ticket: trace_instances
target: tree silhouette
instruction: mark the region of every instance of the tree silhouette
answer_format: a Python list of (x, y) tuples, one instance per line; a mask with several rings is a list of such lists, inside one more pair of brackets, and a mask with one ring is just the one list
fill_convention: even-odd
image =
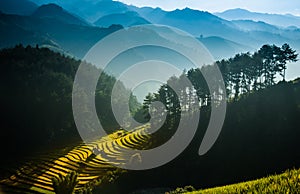
[(286, 71), (287, 67), (286, 66), (287, 62), (296, 62), (297, 60), (298, 54), (296, 54), (296, 50), (292, 50), (292, 49), (287, 43), (283, 44), (280, 50), (280, 53), (277, 60), (279, 61), (278, 66), (280, 73), (283, 79), (283, 81), (285, 81)]

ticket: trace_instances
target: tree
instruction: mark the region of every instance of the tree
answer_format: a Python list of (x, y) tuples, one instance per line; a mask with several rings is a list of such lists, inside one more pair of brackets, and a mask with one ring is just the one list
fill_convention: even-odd
[(298, 54), (296, 54), (296, 50), (294, 50), (286, 43), (284, 44), (283, 44), (279, 52), (277, 59), (279, 63), (278, 64), (278, 68), (283, 79), (283, 81), (285, 81), (286, 71), (287, 67), (286, 66), (287, 62), (296, 62), (297, 60)]

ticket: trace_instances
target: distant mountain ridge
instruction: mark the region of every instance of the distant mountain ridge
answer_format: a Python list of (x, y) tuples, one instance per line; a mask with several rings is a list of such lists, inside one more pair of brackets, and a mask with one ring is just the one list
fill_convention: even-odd
[[(300, 29), (295, 26), (286, 28), (276, 26), (266, 22), (260, 21), (240, 19), (232, 20), (228, 20), (216, 15), (204, 11), (194, 10), (189, 8), (166, 11), (159, 8), (144, 7), (140, 8), (117, 1), (107, 0), (74, 0), (70, 1), (52, 0), (33, 0), (38, 4), (51, 3), (37, 8), (33, 14), (28, 19), (32, 22), (34, 17), (35, 21), (33, 25), (39, 25), (39, 27), (35, 26), (30, 26), (25, 22), (12, 24), (8, 21), (4, 21), (3, 26), (10, 27), (3, 32), (3, 40), (1, 47), (15, 43), (20, 41), (26, 43), (36, 39), (38, 43), (45, 42), (50, 43), (78, 57), (82, 56), (86, 49), (102, 37), (101, 31), (113, 24), (119, 24), (125, 27), (150, 23), (171, 26), (187, 32), (196, 37), (205, 37), (201, 39), (207, 48), (211, 51), (213, 56), (218, 59), (231, 56), (239, 52), (253, 51), (264, 44), (279, 44), (288, 43), (295, 49), (300, 50)], [(251, 16), (253, 13), (246, 10), (238, 9), (235, 16), (244, 16), (239, 11)], [(290, 15), (283, 15), (284, 18), (288, 17), (297, 20), (298, 17)], [(75, 49), (79, 42), (84, 46), (78, 50)], [(16, 36), (9, 36), (9, 28), (13, 31)], [(25, 41), (21, 41), (23, 36), (26, 36)], [(19, 35), (22, 30), (25, 30), (23, 34)], [(96, 29), (95, 25), (101, 27)], [(28, 1), (26, 0), (15, 0), (18, 1)], [(270, 14), (261, 14), (269, 16)], [(112, 29), (106, 32), (112, 32)], [(40, 29), (43, 25), (44, 29)], [(52, 4), (57, 3), (58, 5)]]
[(300, 37), (300, 32), (298, 28), (283, 29), (273, 25), (261, 22), (247, 21), (229, 21), (210, 13), (187, 8), (180, 10), (179, 9), (168, 12), (157, 8), (155, 9), (146, 7), (148, 8), (134, 8), (138, 13), (149, 21), (153, 23), (168, 25), (175, 27), (188, 32), (197, 37), (201, 35), (205, 37), (213, 36), (214, 37), (218, 37), (229, 40), (241, 45), (248, 45), (249, 47), (256, 48), (264, 44), (282, 44), (286, 42), (290, 43), (297, 48), (300, 48), (300, 46), (297, 41)]
[(221, 13), (213, 13), (216, 15), (224, 19), (229, 20), (246, 20), (261, 21), (274, 25), (284, 27), (295, 26), (299, 28), (300, 28), (300, 17), (289, 14), (284, 15), (278, 14), (273, 14), (263, 13), (253, 12), (243, 9), (238, 8), (236, 9), (232, 9), (225, 11)]
[(210, 51), (213, 56), (215, 60), (220, 60), (225, 58), (229, 58), (233, 56), (232, 53), (248, 52), (249, 51), (254, 50), (254, 48), (240, 44), (237, 43), (226, 39), (214, 36), (210, 36), (212, 37), (204, 37), (198, 38), (199, 41), (203, 43), (206, 48)]
[(128, 11), (130, 12), (111, 14), (107, 15), (100, 18), (95, 22), (93, 23), (96, 25), (102, 27), (108, 27), (114, 24), (119, 24), (125, 27), (136, 26), (134, 25), (150, 24), (150, 22), (145, 19), (138, 14), (139, 13), (132, 11)]
[(0, 12), (8, 14), (9, 14), (28, 15), (33, 13), (36, 8), (37, 10), (38, 5), (31, 1), (27, 0), (0, 0)]
[(54, 3), (61, 6), (65, 9), (72, 13), (75, 13), (86, 20), (91, 23), (95, 22), (100, 18), (107, 15), (112, 14), (125, 13), (123, 12), (131, 11), (129, 10), (127, 5), (117, 1), (107, 0), (72, 0), (68, 1), (56, 0), (35, 0), (33, 1), (40, 5), (44, 4), (53, 3)]
[(22, 16), (16, 15), (0, 14), (0, 26), (2, 30), (0, 32), (0, 48), (11, 47), (21, 43), (27, 45), (35, 45), (37, 44), (43, 47), (49, 47), (55, 50), (68, 54), (77, 58), (82, 58), (86, 53), (94, 44), (107, 35), (121, 28), (121, 26), (112, 26), (108, 28), (103, 28), (88, 26), (65, 23), (65, 22), (59, 20), (55, 20), (47, 18), (42, 18), (30, 16)]
[(53, 19), (61, 21), (65, 23), (72, 24), (80, 25), (84, 25), (88, 26), (89, 24), (85, 21), (82, 19), (73, 15), (65, 10), (61, 7), (55, 4), (51, 3), (50, 4), (46, 4), (41, 6), (35, 10), (35, 11), (32, 15), (33, 17), (44, 18)]

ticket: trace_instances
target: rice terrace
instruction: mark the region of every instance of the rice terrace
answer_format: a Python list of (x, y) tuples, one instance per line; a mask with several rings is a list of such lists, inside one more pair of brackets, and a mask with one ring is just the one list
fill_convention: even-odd
[[(54, 191), (52, 179), (60, 175), (65, 176), (73, 171), (77, 174), (78, 183), (74, 185), (76, 194), (89, 189), (89, 187), (98, 186), (103, 182), (108, 183), (114, 181), (124, 170), (117, 169), (117, 168), (107, 162), (108, 161), (115, 163), (129, 162), (127, 161), (123, 161), (122, 154), (124, 149), (144, 149), (149, 147), (149, 141), (150, 137), (144, 132), (147, 130), (147, 126), (143, 126), (131, 133), (125, 132), (120, 130), (104, 138), (87, 145), (85, 144), (78, 145), (67, 151), (63, 150), (62, 153), (66, 152), (65, 156), (56, 152), (51, 154), (45, 154), (40, 156), (35, 161), (34, 159), (23, 166), (16, 170), (16, 173), (1, 181), (1, 187), (4, 192), (8, 191), (14, 193), (55, 193)], [(92, 152), (93, 148), (101, 150), (98, 156)], [(132, 162), (139, 162), (140, 158), (132, 156)]]

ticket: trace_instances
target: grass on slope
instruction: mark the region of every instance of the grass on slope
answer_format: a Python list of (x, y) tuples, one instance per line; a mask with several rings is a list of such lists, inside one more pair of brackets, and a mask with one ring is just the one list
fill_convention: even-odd
[[(76, 172), (78, 176), (78, 183), (75, 187), (75, 193), (79, 193), (86, 188), (92, 189), (100, 184), (113, 182), (121, 173), (125, 172), (112, 164), (123, 164), (129, 162), (132, 158), (130, 155), (126, 157), (126, 150), (138, 149), (146, 149), (149, 143), (148, 141), (150, 137), (146, 131), (149, 125), (145, 125), (135, 129), (131, 133), (121, 130), (102, 138), (86, 143), (80, 143), (63, 155), (55, 153), (49, 153), (42, 156), (37, 156), (36, 160), (29, 162), (17, 169), (15, 169), (13, 173), (0, 181), (0, 193), (44, 193), (53, 194), (54, 192), (52, 181), (52, 178), (60, 175), (65, 176), (71, 172)], [(93, 148), (97, 147), (102, 152), (96, 155), (92, 153)]]
[(265, 178), (263, 178), (256, 180), (230, 185), (202, 190), (189, 192), (190, 190), (179, 188), (175, 189), (177, 190), (169, 193), (171, 194), (180, 193), (203, 194), (231, 194), (236, 193), (240, 194), (247, 193), (276, 193), (295, 194), (300, 193), (300, 169), (288, 170), (282, 174), (270, 176)]

